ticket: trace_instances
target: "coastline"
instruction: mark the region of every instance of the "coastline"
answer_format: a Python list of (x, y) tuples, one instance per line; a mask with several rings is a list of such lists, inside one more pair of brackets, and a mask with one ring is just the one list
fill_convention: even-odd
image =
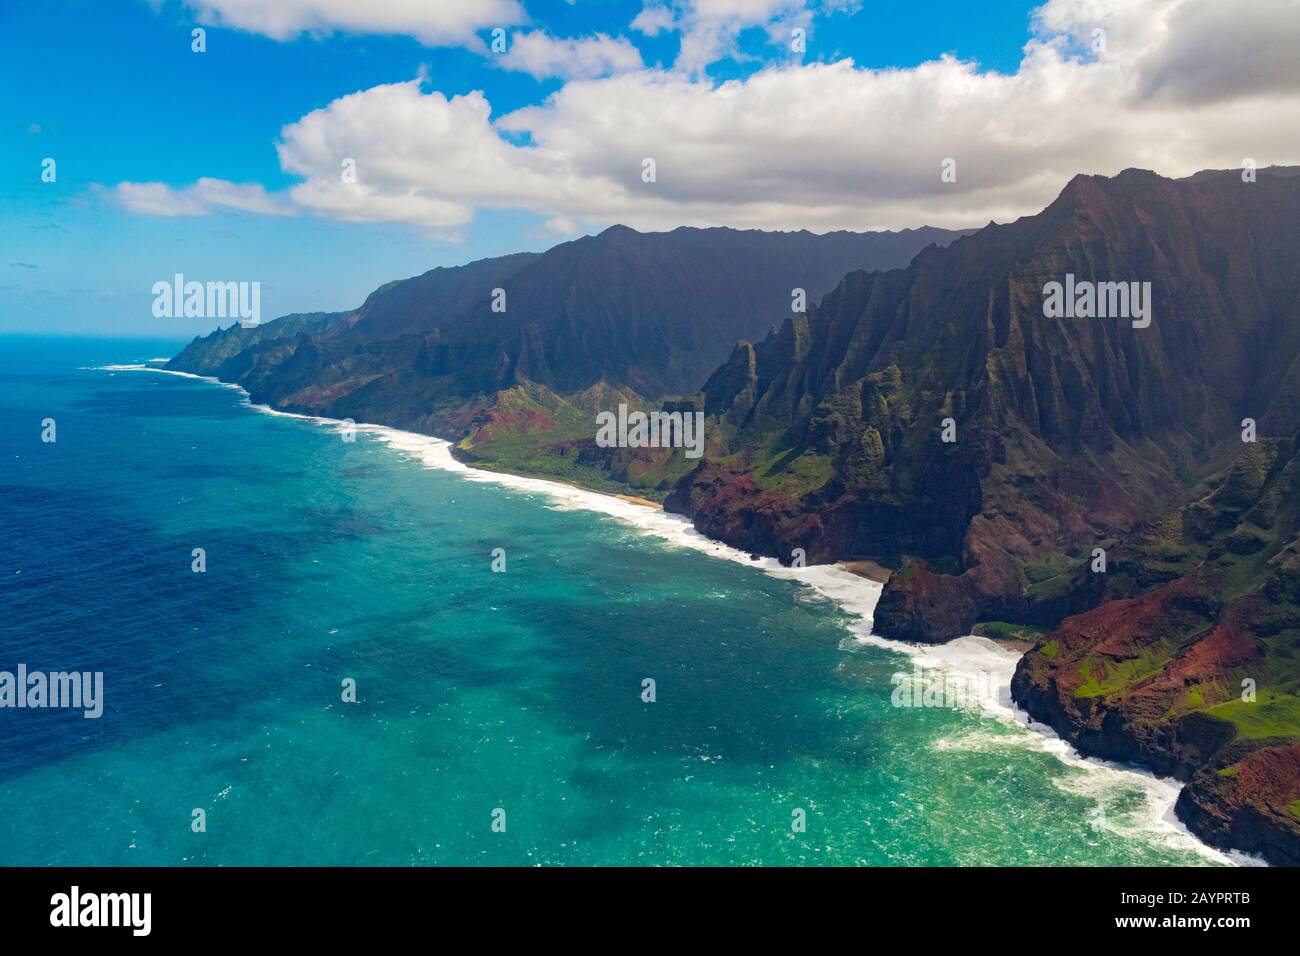
[[(467, 480), (489, 483), (544, 498), (543, 506), (559, 510), (584, 510), (613, 518), (669, 543), (755, 568), (773, 576), (797, 581), (838, 606), (855, 620), (848, 622), (853, 641), (906, 656), (913, 667), (957, 680), (993, 682), (997, 695), (979, 697), (975, 703), (980, 715), (1025, 729), (1027, 743), (1068, 766), (1110, 776), (1109, 781), (1086, 781), (1081, 792), (1089, 792), (1086, 784), (1131, 784), (1143, 791), (1150, 813), (1146, 830), (1196, 852), (1210, 862), (1225, 865), (1264, 865), (1263, 861), (1239, 851), (1220, 849), (1202, 841), (1175, 815), (1174, 806), (1184, 784), (1141, 768), (1083, 755), (1049, 726), (1034, 721), (1011, 697), (1010, 681), (1024, 648), (986, 637), (968, 635), (942, 645), (914, 645), (877, 636), (871, 632), (875, 606), (883, 588), (881, 567), (873, 562), (847, 562), (790, 569), (773, 558), (757, 558), (699, 533), (687, 517), (663, 511), (661, 504), (636, 496), (591, 490), (553, 478), (538, 478), (479, 468), (456, 458), (449, 441), (384, 425), (360, 423), (284, 411), (253, 402), (244, 387), (217, 378), (147, 365), (109, 365), (92, 367), (104, 371), (151, 371), (194, 379), (240, 391), (248, 408), (273, 416), (298, 419), (342, 433), (345, 428), (371, 436), (429, 468), (457, 473)], [(964, 744), (957, 740), (944, 749), (958, 749)]]
[(614, 497), (631, 504), (639, 505), (654, 510), (660, 510), (662, 506), (658, 503), (651, 500), (631, 495), (615, 494)]

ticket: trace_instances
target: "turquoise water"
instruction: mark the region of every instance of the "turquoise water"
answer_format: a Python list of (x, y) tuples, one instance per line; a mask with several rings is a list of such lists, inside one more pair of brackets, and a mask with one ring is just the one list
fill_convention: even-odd
[[(431, 469), (364, 432), (348, 444), (333, 430), (252, 410), (236, 390), (171, 375), (85, 368), (170, 354), (174, 344), (0, 341), (0, 668), (103, 670), (106, 713), (97, 721), (63, 710), (0, 710), (0, 864), (1154, 864), (1207, 862), (1187, 836), (1161, 820), (1142, 777), (1063, 761), (1025, 728), (967, 711), (892, 708), (890, 675), (911, 667), (904, 655), (852, 639), (844, 611), (800, 584), (649, 537), (605, 515), (547, 507), (549, 499)], [(42, 418), (57, 420), (57, 443), (40, 442)], [(207, 573), (191, 572), (192, 548), (206, 549)], [(343, 678), (357, 681), (358, 703), (341, 701)], [(492, 573), (492, 549), (506, 549), (507, 572)], [(191, 832), (192, 809), (206, 810), (207, 832)], [(641, 701), (645, 677), (656, 680), (657, 701)], [(794, 809), (806, 811), (807, 832), (792, 832)], [(506, 832), (493, 832), (494, 809), (505, 809)]]

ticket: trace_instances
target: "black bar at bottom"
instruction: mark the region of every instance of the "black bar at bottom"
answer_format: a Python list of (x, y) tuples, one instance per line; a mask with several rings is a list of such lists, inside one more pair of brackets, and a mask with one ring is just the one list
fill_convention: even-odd
[[(0, 931), (7, 944), (32, 935), (75, 937), (81, 943), (139, 938), (205, 943), (275, 939), (336, 945), (350, 939), (376, 942), (376, 934), (443, 932), (454, 927), (490, 939), (521, 934), (535, 942), (553, 936), (610, 940), (610, 925), (623, 926), (627, 941), (658, 938), (675, 927), (705, 927), (734, 943), (750, 936), (769, 943), (771, 934), (845, 932), (884, 944), (889, 934), (911, 930), (935, 945), (943, 938), (999, 945), (1038, 931), (1089, 941), (1102, 934), (1156, 941), (1193, 933), (1227, 943), (1253, 933), (1280, 934), (1294, 927), (1294, 869), (1062, 869), (528, 869), (0, 868)], [(119, 894), (149, 894), (147, 938), (144, 929), (144, 897)], [(113, 922), (120, 926), (71, 926), (73, 922)], [(72, 918), (74, 885), (78, 914)]]

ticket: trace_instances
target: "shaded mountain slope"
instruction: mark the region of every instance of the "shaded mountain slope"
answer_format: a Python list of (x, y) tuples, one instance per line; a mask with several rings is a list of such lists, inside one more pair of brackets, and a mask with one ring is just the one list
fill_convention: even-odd
[[(876, 611), (876, 631), (901, 640), (942, 642), (983, 625), (1039, 635), (1015, 676), (1015, 698), (1087, 752), (1146, 764), (1189, 781), (1177, 811), (1205, 839), (1294, 863), (1300, 824), (1300, 709), (1296, 708), (1300, 635), (1296, 461), (1300, 429), (1300, 178), (1293, 169), (1265, 169), (1249, 184), (1235, 171), (1208, 171), (1179, 181), (1132, 169), (1112, 178), (1077, 176), (1044, 212), (929, 248), (930, 233), (864, 237), (684, 230), (647, 236), (620, 228), (537, 255), (492, 260), (384, 286), (352, 314), (284, 319), (260, 330), (227, 330), (194, 342), (171, 367), (217, 375), (282, 408), (405, 427), (457, 440), (457, 454), (478, 464), (657, 496), (712, 537), (787, 561), (800, 548), (812, 562), (867, 557), (894, 568)], [(594, 415), (618, 406), (697, 410), (706, 414), (706, 455), (693, 461), (680, 450), (596, 447)], [(1046, 283), (1150, 283), (1150, 325), (1129, 314), (1058, 319), (1043, 314)], [(886, 271), (840, 268), (880, 242), (901, 257)], [(802, 285), (813, 303), (821, 281), (827, 294), (804, 314), (790, 315), (790, 289)], [(510, 302), (504, 314), (490, 311), (491, 288), (501, 288)]]
[[(803, 288), (811, 299), (827, 292), (848, 269), (902, 266), (929, 243), (947, 241), (961, 233), (927, 228), (896, 233), (775, 233), (721, 229), (687, 229), (645, 234), (617, 225), (600, 234), (560, 245), (541, 255), (525, 254), (485, 260), (389, 284), (374, 292), (360, 308), (316, 329), (278, 320), (254, 331), (233, 327), (196, 340), (171, 362), (173, 368), (239, 381), (259, 399), (297, 410), (383, 422), (446, 435), (460, 431), (467, 417), (493, 401), (498, 391), (534, 384), (559, 395), (573, 394), (603, 383), (652, 398), (697, 388), (738, 339), (762, 334), (790, 310), (792, 288)], [(504, 292), (504, 311), (493, 311), (494, 289)]]
[[(943, 641), (969, 632), (980, 621), (1047, 631), (1022, 661), (1013, 688), (1016, 699), (1089, 753), (1141, 762), (1189, 781), (1177, 810), (1205, 838), (1291, 864), (1300, 861), (1300, 698), (1296, 446), (1300, 422), (1300, 251), (1295, 226), (1300, 210), (1300, 183), (1291, 170), (1266, 171), (1249, 184), (1236, 172), (1206, 173), (1177, 182), (1132, 169), (1114, 178), (1076, 177), (1045, 212), (923, 253), (904, 271), (851, 274), (808, 315), (794, 317), (759, 344), (740, 343), (702, 390), (711, 428), (709, 454), (680, 481), (666, 505), (689, 514), (699, 529), (743, 548), (787, 558), (800, 547), (814, 560), (874, 558), (896, 566), (876, 610), (875, 631), (908, 641)], [(1140, 329), (1128, 318), (1047, 318), (1043, 287), (1068, 273), (1086, 281), (1151, 281), (1152, 322)], [(1244, 441), (1246, 418), (1254, 419), (1258, 440)]]
[[(924, 252), (904, 271), (851, 274), (807, 316), (795, 316), (757, 346), (743, 343), (704, 386), (705, 407), (715, 425), (709, 457), (675, 490), (672, 505), (692, 515), (700, 529), (737, 545), (784, 557), (800, 546), (814, 559), (881, 557), (909, 565), (886, 592), (878, 614), (882, 631), (909, 640), (945, 640), (968, 631), (978, 619), (1056, 621), (1072, 599), (1047, 583), (1105, 542), (1159, 511), (1240, 450), (1241, 418), (1256, 417), (1261, 435), (1290, 433), (1300, 416), (1295, 390), (1300, 380), (1300, 278), (1293, 224), (1300, 209), (1300, 179), (1265, 175), (1251, 185), (1232, 174), (1175, 182), (1137, 170), (1113, 178), (1077, 177), (1045, 212)], [(1151, 281), (1154, 321), (1139, 329), (1127, 318), (1050, 319), (1043, 316), (1043, 285), (1068, 273), (1087, 280)], [(952, 419), (956, 440), (943, 442), (943, 420)]]

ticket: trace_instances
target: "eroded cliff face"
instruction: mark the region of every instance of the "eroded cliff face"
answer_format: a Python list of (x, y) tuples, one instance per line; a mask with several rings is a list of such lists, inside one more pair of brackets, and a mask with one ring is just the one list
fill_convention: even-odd
[(694, 392), (739, 339), (764, 333), (787, 312), (797, 287), (814, 299), (830, 290), (849, 269), (902, 267), (921, 249), (965, 233), (928, 227), (891, 233), (782, 233), (725, 229), (680, 229), (665, 233), (642, 233), (621, 226), (535, 254), (517, 254), (436, 270), (378, 288), (359, 309), (345, 313), (279, 319), (254, 329), (228, 328), (195, 340), (168, 367), (210, 375), (247, 387), (254, 401), (294, 412), (389, 425), (456, 441), (458, 454), (482, 467), (552, 476), (611, 491), (624, 483), (637, 493), (662, 500), (689, 466), (652, 450), (600, 449), (594, 443), (596, 413), (624, 403), (635, 409), (655, 409), (676, 392)]
[[(1009, 622), (1050, 631), (1024, 659), (1012, 687), (1017, 700), (1088, 753), (1140, 762), (1192, 782), (1178, 810), (1199, 833), (1218, 843), (1293, 862), (1300, 828), (1300, 781), (1290, 755), (1299, 735), (1300, 624), (1293, 585), (1297, 529), (1294, 437), (1300, 424), (1300, 178), (1285, 169), (1245, 184), (1236, 173), (1203, 174), (1179, 182), (1132, 170), (1112, 179), (1077, 177), (1044, 213), (921, 254), (906, 271), (850, 275), (807, 316), (793, 317), (763, 342), (739, 346), (703, 389), (713, 429), (710, 456), (680, 481), (666, 505), (691, 516), (699, 529), (739, 547), (788, 559), (796, 547), (814, 560), (871, 557), (896, 566), (876, 610), (876, 632), (912, 642), (942, 642), (969, 632), (977, 622)], [(1044, 285), (1068, 275), (1089, 282), (1151, 282), (1151, 324), (1136, 328), (1131, 317), (1049, 318), (1043, 314)], [(1246, 418), (1254, 419), (1258, 442), (1242, 441)], [(1254, 681), (1256, 698), (1243, 701), (1243, 681)], [(1285, 775), (1262, 786), (1270, 768)]]
[[(1249, 185), (1230, 173), (1177, 182), (1131, 170), (1113, 179), (1077, 177), (1044, 213), (924, 252), (904, 271), (851, 275), (809, 315), (793, 317), (762, 343), (740, 346), (703, 388), (715, 435), (710, 455), (669, 499), (709, 533), (748, 549), (787, 557), (795, 546), (820, 559), (862, 555), (931, 567), (934, 576), (915, 569), (892, 579), (877, 614), (881, 631), (914, 640), (947, 640), (992, 617), (1046, 624), (1086, 605), (1060, 589), (1059, 572), (1083, 562), (1095, 545), (1122, 536), (1232, 458), (1244, 414), (1258, 419), (1262, 435), (1285, 433), (1297, 423), (1297, 249), (1293, 240), (1300, 179), (1276, 174)], [(1126, 317), (1053, 319), (1043, 316), (1043, 286), (1068, 274), (1090, 281), (1150, 281), (1154, 321), (1139, 329)], [(945, 419), (952, 422), (954, 441), (942, 440)]]
[[(457, 440), (457, 453), (482, 465), (637, 491), (691, 517), (699, 531), (741, 548), (787, 560), (800, 548), (811, 562), (870, 557), (895, 568), (876, 610), (876, 631), (905, 641), (940, 642), (969, 632), (977, 622), (1005, 622), (1042, 632), (1012, 684), (1018, 701), (1090, 753), (1140, 762), (1190, 781), (1178, 811), (1206, 839), (1292, 863), (1300, 817), (1297, 576), (1296, 443), (1300, 420), (1300, 178), (1295, 170), (1263, 170), (1254, 184), (1220, 171), (1175, 181), (1133, 169), (1113, 178), (1077, 176), (1044, 212), (920, 252), (906, 268), (847, 274), (808, 314), (790, 315), (762, 341), (732, 344), (738, 330), (767, 328), (789, 285), (815, 290), (837, 258), (811, 271), (812, 244), (796, 257), (722, 231), (685, 230), (649, 238), (621, 229), (543, 255), (492, 260), (384, 286), (356, 313), (286, 318), (259, 330), (229, 330), (195, 342), (172, 365), (242, 383), (257, 400), (295, 411), (388, 424)], [(673, 391), (690, 391), (721, 358), (701, 390), (666, 402), (706, 413), (707, 453), (694, 461), (678, 450), (599, 448), (594, 441), (594, 414), (620, 404), (653, 409)], [(1068, 277), (1087, 283), (1150, 283), (1149, 316), (1046, 317), (1043, 288)], [(513, 312), (491, 314), (485, 283), (506, 286)], [(1249, 417), (1260, 440), (1241, 440)]]
[(1290, 744), (1255, 751), (1214, 771), (1202, 771), (1181, 791), (1176, 806), (1177, 815), (1189, 824), (1190, 828), (1212, 844), (1239, 849), (1262, 857), (1275, 865), (1300, 866), (1300, 839), (1296, 832), (1297, 797), (1295, 783), (1300, 777), (1300, 745)]
[(1013, 695), (1031, 715), (1061, 730), (1085, 753), (1144, 764), (1191, 782), (1176, 807), (1194, 831), (1219, 844), (1245, 849), (1279, 863), (1300, 863), (1300, 777), (1295, 763), (1300, 714), (1300, 441), (1293, 439), (1264, 439), (1245, 445), (1227, 472), (1210, 483), (1210, 491), (1145, 524), (1111, 551), (1107, 572), (1086, 575), (1100, 591), (1095, 608), (1063, 620), (1022, 659), (1012, 683)]
[(947, 242), (964, 233), (927, 227), (892, 233), (783, 233), (727, 229), (680, 229), (665, 233), (643, 233), (618, 225), (600, 234), (561, 244), (543, 254), (520, 254), (484, 260), (387, 284), (371, 294), (360, 308), (313, 325), (278, 320), (254, 330), (230, 328), (197, 340), (171, 363), (176, 369), (217, 374), (245, 385), (259, 400), (318, 414), (445, 430), (464, 409), (489, 406), (500, 391), (533, 386), (567, 398), (603, 383), (650, 399), (695, 390), (740, 339), (762, 334), (788, 309), (795, 286), (814, 299), (830, 290), (849, 269), (900, 267), (929, 244)]

